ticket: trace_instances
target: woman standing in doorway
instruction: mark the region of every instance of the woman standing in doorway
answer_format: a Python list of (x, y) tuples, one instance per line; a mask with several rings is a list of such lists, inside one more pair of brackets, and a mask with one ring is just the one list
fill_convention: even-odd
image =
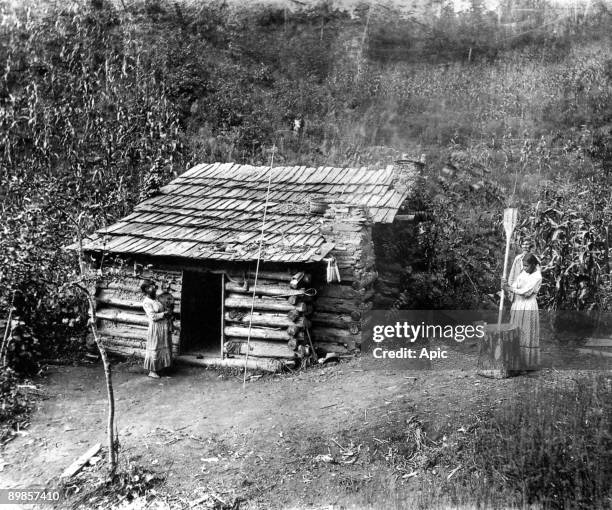
[(531, 253), (526, 253), (522, 260), (522, 270), (513, 285), (508, 285), (507, 279), (502, 279), (502, 285), (503, 289), (514, 294), (514, 299), (511, 309), (510, 323), (519, 327), (520, 333), (521, 369), (526, 370), (534, 370), (538, 368), (540, 363), (540, 357), (539, 336), (540, 332), (539, 323), (539, 311), (536, 297), (542, 281), (542, 277), (539, 268), (539, 260)]
[(145, 296), (142, 305), (149, 321), (144, 368), (149, 371), (148, 376), (154, 378), (159, 378), (159, 371), (164, 368), (170, 367), (172, 362), (171, 355), (171, 340), (170, 319), (173, 312), (165, 311), (164, 307), (161, 302), (156, 299), (157, 287), (154, 282), (147, 280), (141, 286), (141, 290)]

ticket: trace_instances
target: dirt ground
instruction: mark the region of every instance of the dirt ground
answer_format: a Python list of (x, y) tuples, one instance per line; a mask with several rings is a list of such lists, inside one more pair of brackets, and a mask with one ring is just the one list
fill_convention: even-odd
[[(479, 412), (498, 405), (538, 379), (553, 384), (560, 378), (570, 377), (572, 372), (546, 368), (534, 375), (501, 380), (484, 379), (475, 374), (476, 356), (467, 345), (464, 353), (453, 352), (453, 362), (436, 364), (432, 370), (404, 370), (380, 365), (373, 369), (362, 359), (317, 366), (302, 372), (254, 377), (243, 387), (241, 374), (196, 368), (179, 367), (171, 377), (156, 380), (146, 377), (137, 363), (115, 363), (114, 378), (121, 465), (138, 464), (164, 474), (165, 480), (156, 490), (179, 507), (203, 500), (203, 495), (212, 494), (224, 502), (241, 501), (240, 508), (302, 508), (379, 507), (386, 494), (415, 497), (421, 472), (402, 462), (402, 435), (411, 421), (417, 420), (429, 440), (441, 445), (447, 436), (467, 426)], [(51, 366), (40, 383), (48, 397), (40, 401), (25, 434), (8, 443), (0, 454), (5, 464), (0, 476), (0, 487), (38, 486), (54, 480), (75, 459), (97, 441), (104, 445), (107, 405), (101, 364), (82, 366)], [(448, 476), (431, 468), (429, 475)], [(385, 509), (399, 506), (391, 500)]]

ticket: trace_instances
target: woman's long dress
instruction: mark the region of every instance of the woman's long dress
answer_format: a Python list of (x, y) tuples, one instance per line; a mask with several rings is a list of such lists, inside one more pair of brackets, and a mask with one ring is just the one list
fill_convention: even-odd
[(532, 273), (528, 273), (524, 271), (520, 273), (514, 285), (510, 285), (510, 289), (513, 293), (515, 297), (511, 308), (511, 315), (510, 319), (511, 323), (519, 327), (520, 333), (521, 369), (526, 370), (538, 369), (540, 362), (540, 357), (539, 336), (540, 332), (539, 323), (539, 313), (536, 297), (542, 281), (541, 271), (537, 270)]
[(149, 297), (145, 297), (142, 306), (149, 320), (146, 350), (144, 365), (145, 370), (153, 371), (157, 371), (163, 368), (171, 366), (171, 341), (169, 321), (164, 314), (164, 306), (158, 301)]

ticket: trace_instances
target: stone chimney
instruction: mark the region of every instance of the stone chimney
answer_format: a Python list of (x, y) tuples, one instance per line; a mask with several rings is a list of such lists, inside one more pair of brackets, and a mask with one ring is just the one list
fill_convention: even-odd
[(423, 173), (425, 166), (425, 154), (420, 159), (412, 158), (408, 154), (403, 154), (401, 159), (395, 160), (393, 167), (394, 183), (396, 187), (401, 186), (413, 186), (418, 176)]

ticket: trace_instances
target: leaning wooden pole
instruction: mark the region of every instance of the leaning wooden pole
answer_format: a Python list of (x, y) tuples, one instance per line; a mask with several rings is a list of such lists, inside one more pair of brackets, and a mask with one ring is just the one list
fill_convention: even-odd
[[(517, 220), (517, 209), (513, 208), (508, 208), (504, 210), (504, 216), (503, 223), (506, 236), (506, 242), (503, 271), (503, 279), (507, 278), (508, 264), (509, 254), (511, 239)], [(498, 317), (498, 329), (501, 328), (505, 294), (504, 290), (502, 287)]]

